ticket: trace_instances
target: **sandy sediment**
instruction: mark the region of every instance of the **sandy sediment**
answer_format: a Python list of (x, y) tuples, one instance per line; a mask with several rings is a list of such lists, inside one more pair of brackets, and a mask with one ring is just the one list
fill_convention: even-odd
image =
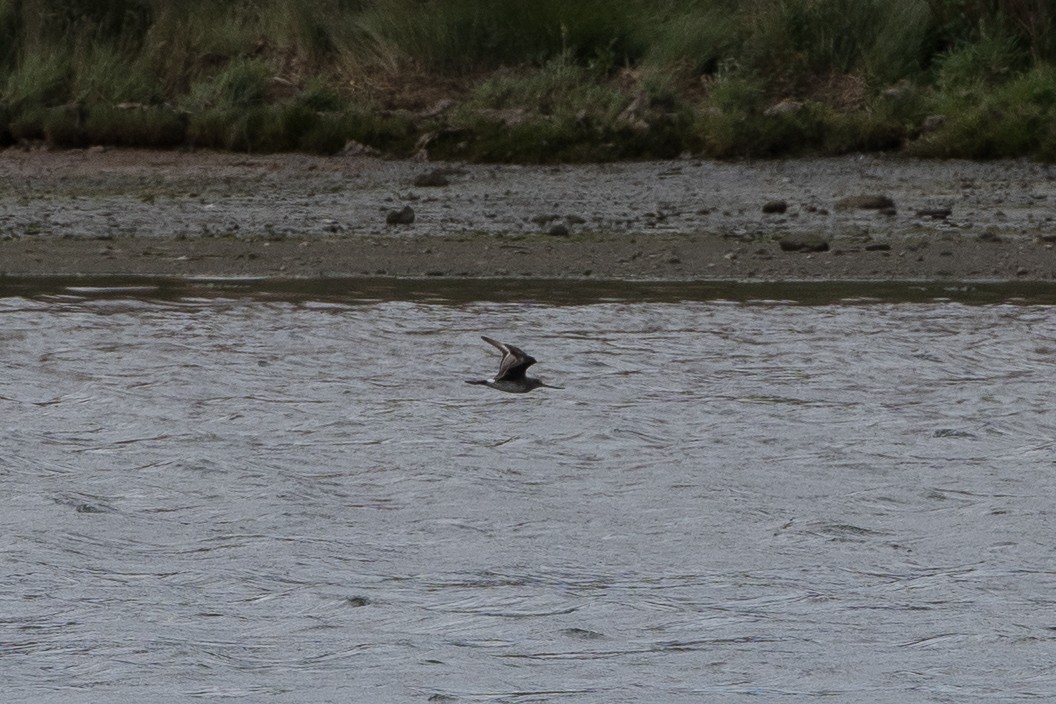
[(510, 166), (423, 163), (348, 156), (267, 155), (121, 150), (50, 151), (8, 150), (0, 153), (0, 274), (96, 274), (299, 277), (360, 276), (513, 277), (685, 280), (1053, 280), (1056, 276), (1056, 168), (1024, 161), (978, 162), (917, 161), (879, 156), (724, 163), (696, 160), (572, 166)]

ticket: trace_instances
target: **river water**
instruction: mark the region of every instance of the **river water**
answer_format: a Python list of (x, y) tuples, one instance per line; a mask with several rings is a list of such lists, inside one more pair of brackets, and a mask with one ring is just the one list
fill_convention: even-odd
[[(52, 288), (0, 296), (0, 487), (0, 660), (5, 702), (466, 702), (1009, 701), (1056, 697), (1056, 373), (1056, 309), (1050, 299), (920, 289), (897, 300), (872, 290), (808, 297), (776, 291), (639, 290), (630, 294), (494, 284), (492, 294), (421, 285), (410, 289), (279, 291)], [(495, 372), (499, 356), (478, 338), (483, 333), (520, 345), (540, 360), (533, 373), (563, 388), (516, 396), (462, 383)]]

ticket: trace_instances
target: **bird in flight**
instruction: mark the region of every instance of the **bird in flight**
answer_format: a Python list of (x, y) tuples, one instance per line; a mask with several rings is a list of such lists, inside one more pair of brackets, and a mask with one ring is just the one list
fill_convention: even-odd
[(531, 365), (536, 363), (536, 359), (516, 346), (502, 343), (486, 336), (482, 336), (483, 340), (498, 349), (503, 355), (500, 362), (499, 370), (494, 378), (482, 380), (467, 380), (466, 383), (471, 384), (485, 385), (498, 390), (513, 393), (525, 393), (540, 387), (559, 389), (564, 388), (549, 385), (536, 378), (528, 377), (525, 372)]

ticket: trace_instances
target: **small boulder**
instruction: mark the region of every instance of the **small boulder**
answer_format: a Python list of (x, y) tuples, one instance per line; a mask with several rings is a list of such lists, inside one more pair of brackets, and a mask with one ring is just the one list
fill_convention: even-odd
[(793, 114), (798, 112), (803, 109), (805, 104), (803, 102), (791, 99), (785, 99), (767, 108), (763, 113), (768, 116), (780, 116)]
[(342, 153), (349, 156), (375, 156), (381, 154), (378, 150), (365, 144), (359, 142), (355, 140), (348, 140), (342, 149)]
[(863, 195), (854, 195), (845, 197), (838, 200), (835, 205), (837, 209), (845, 210), (856, 209), (867, 209), (876, 210), (895, 209), (895, 202), (888, 196), (872, 194), (865, 194)]
[(390, 211), (386, 216), (386, 223), (389, 225), (407, 225), (415, 223), (415, 211), (409, 206), (404, 206), (402, 209)]
[(418, 117), (425, 119), (436, 117), (446, 112), (456, 105), (456, 102), (451, 99), (445, 98), (439, 100), (428, 108), (418, 113)]
[(921, 209), (916, 211), (916, 217), (938, 219), (940, 220), (948, 218), (952, 214), (952, 210), (949, 208), (930, 208), (928, 209)]
[(567, 237), (571, 234), (568, 226), (563, 223), (555, 223), (548, 228), (547, 234), (551, 236)]
[(781, 214), (787, 212), (788, 205), (785, 200), (773, 200), (764, 204), (761, 211), (765, 214)]

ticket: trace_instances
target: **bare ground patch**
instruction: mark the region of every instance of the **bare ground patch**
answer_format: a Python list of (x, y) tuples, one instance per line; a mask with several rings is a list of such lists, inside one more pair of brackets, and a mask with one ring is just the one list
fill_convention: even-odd
[[(30, 151), (0, 152), (0, 272), (8, 275), (92, 273), (171, 275), (529, 277), (683, 280), (706, 279), (823, 280), (1050, 280), (1056, 277), (1056, 168), (1027, 162), (917, 161), (883, 156), (741, 162), (690, 160), (554, 167), (439, 164), (345, 156), (267, 155), (126, 150)], [(390, 212), (413, 210), (412, 224), (387, 224)], [(825, 246), (786, 246), (798, 239)]]

